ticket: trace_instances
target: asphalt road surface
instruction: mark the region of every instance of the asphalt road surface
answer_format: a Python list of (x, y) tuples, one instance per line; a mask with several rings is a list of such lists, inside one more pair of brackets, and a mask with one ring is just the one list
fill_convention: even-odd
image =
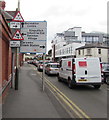
[(71, 100), (89, 116), (91, 117), (89, 118), (107, 118), (107, 93), (108, 89), (106, 84), (103, 84), (99, 90), (93, 88), (95, 87), (89, 86), (78, 86), (72, 89), (69, 89), (66, 83), (62, 82), (58, 82), (57, 77), (55, 76), (49, 76), (45, 75), (45, 77), (49, 80), (62, 92)]

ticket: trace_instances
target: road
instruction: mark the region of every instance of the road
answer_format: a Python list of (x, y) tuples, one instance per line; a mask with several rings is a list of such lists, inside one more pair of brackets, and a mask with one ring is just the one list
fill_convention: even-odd
[[(105, 84), (103, 84), (99, 90), (95, 89), (91, 86), (78, 86), (72, 89), (68, 88), (67, 84), (62, 82), (58, 82), (58, 80), (56, 76), (51, 76), (45, 75), (45, 78), (51, 82), (55, 86), (69, 99), (81, 109), (85, 113), (91, 118), (107, 118), (107, 85)], [(36, 74), (41, 75), (42, 75), (42, 72), (38, 72), (36, 68), (32, 66), (33, 68), (36, 72)]]

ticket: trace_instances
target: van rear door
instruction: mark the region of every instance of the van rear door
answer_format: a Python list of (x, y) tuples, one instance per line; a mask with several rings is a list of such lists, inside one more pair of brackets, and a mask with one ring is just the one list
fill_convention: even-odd
[(76, 68), (75, 66), (76, 70), (76, 79), (75, 79), (77, 83), (100, 83), (101, 81), (101, 71), (99, 58), (76, 58), (75, 61)]

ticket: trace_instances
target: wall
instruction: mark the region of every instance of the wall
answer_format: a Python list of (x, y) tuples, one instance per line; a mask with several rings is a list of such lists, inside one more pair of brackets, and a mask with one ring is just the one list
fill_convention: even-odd
[[(101, 61), (104, 62), (108, 62), (108, 49), (104, 48), (89, 48), (91, 49), (91, 53), (89, 56), (87, 53), (87, 49), (88, 51), (87, 47), (86, 49), (81, 49), (80, 52), (80, 56), (79, 54), (79, 50), (76, 50), (76, 57), (97, 57), (101, 58)], [(98, 54), (98, 49), (101, 49), (101, 54)], [(83, 50), (84, 50), (84, 54), (83, 55)]]
[(8, 92), (7, 92), (10, 87), (10, 83), (9, 85), (11, 78), (12, 69), (11, 64), (12, 66), (11, 60), (12, 62), (11, 57), (12, 53), (11, 52), (11, 48), (9, 46), (9, 42), (11, 39), (11, 31), (3, 15), (2, 16), (2, 12), (1, 11), (0, 18), (1, 18), (0, 21), (1, 22), (0, 27), (0, 34), (1, 32), (0, 43), (1, 43), (0, 46), (1, 50), (0, 53), (1, 59), (0, 61), (2, 62), (0, 62), (2, 70), (0, 70), (2, 72), (0, 72), (2, 75), (0, 75), (1, 76), (2, 76), (2, 91), (1, 90), (0, 92), (2, 92), (2, 99), (3, 99), (3, 101), (6, 96)]

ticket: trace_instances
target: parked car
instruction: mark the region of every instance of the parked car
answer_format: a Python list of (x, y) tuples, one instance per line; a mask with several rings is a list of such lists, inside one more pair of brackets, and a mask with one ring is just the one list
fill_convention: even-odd
[(38, 63), (37, 68), (37, 70), (42, 72), (43, 70), (43, 64), (46, 64), (45, 65), (46, 67), (47, 63), (49, 63), (49, 61), (45, 61), (45, 63), (42, 62), (44, 61), (42, 60), (41, 59)]
[(28, 60), (27, 62), (28, 64), (32, 64), (33, 62), (33, 60)]
[(48, 63), (45, 67), (45, 73), (49, 75), (58, 75), (59, 71), (59, 63)]
[(34, 60), (33, 62), (33, 66), (34, 64), (37, 68), (38, 64), (39, 61), (38, 60)]
[(69, 58), (65, 59), (62, 59), (60, 62), (60, 68), (58, 78), (59, 81), (66, 81), (68, 83), (68, 87), (71, 88), (76, 85), (93, 85), (96, 89), (100, 88), (100, 87), (102, 83), (101, 70), (99, 58)]
[(105, 83), (109, 84), (109, 63), (102, 63), (102, 75), (104, 83)]

